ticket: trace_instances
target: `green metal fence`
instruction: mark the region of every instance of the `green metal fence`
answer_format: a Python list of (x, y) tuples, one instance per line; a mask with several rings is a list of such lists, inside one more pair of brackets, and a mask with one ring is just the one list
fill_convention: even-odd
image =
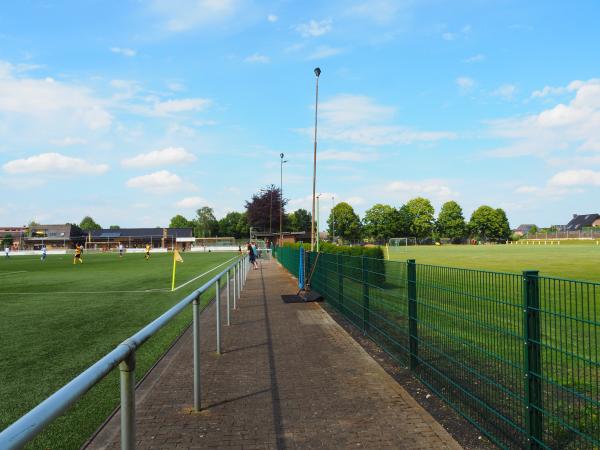
[[(307, 253), (306, 271), (317, 263), (311, 286), (356, 326), (377, 343), (402, 366), (409, 367), (421, 381), (500, 447), (516, 448), (600, 449), (600, 284), (539, 276), (534, 270), (516, 274), (462, 269), (419, 264), (412, 260), (401, 262), (333, 254)], [(299, 250), (282, 246), (275, 254), (285, 268), (297, 277)]]

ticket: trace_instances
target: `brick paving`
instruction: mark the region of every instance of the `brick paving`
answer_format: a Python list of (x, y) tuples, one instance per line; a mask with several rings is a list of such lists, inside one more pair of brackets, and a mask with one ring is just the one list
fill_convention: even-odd
[[(458, 443), (401, 387), (316, 303), (283, 304), (280, 294), (296, 294), (295, 281), (274, 261), (263, 261), (261, 270), (251, 271), (237, 310), (231, 313), (231, 326), (222, 328), (222, 355), (215, 355), (215, 306), (211, 306), (203, 313), (201, 321), (202, 349), (202, 412), (192, 412), (192, 350), (191, 331), (189, 329), (137, 388), (137, 447), (144, 449), (216, 448), (231, 449), (460, 449)], [(119, 416), (118, 412), (87, 445), (88, 449), (119, 449)], [(225, 300), (221, 316), (225, 322)]]

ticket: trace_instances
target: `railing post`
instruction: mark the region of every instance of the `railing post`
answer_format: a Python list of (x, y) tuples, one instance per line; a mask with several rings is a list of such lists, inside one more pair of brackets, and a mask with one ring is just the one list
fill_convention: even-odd
[(230, 317), (230, 270), (228, 270), (226, 276), (226, 289), (227, 309), (227, 326), (231, 326)]
[(125, 360), (119, 364), (120, 374), (121, 418), (121, 449), (126, 450), (131, 450), (135, 449), (135, 367), (136, 363), (135, 358), (135, 353), (133, 350)]
[(234, 270), (233, 289), (233, 307), (235, 311), (237, 309), (237, 305), (238, 285), (238, 275), (237, 262), (234, 266)]
[(408, 299), (409, 325), (409, 339), (410, 361), (410, 369), (415, 370), (418, 365), (418, 326), (417, 303), (417, 291), (416, 268), (416, 264), (414, 259), (409, 259), (407, 262), (407, 277)]
[(369, 285), (369, 281), (367, 267), (365, 257), (363, 254), (361, 257), (362, 274), (363, 308), (363, 331), (366, 335), (369, 331), (369, 326), (370, 312)]
[(525, 360), (525, 384), (527, 424), (528, 432), (528, 449), (542, 449), (543, 429), (542, 392), (541, 377), (542, 373), (541, 362), (541, 338), (540, 315), (540, 304), (538, 271), (523, 271), (524, 289), (524, 314), (525, 350), (524, 354)]
[(200, 295), (197, 295), (192, 304), (193, 312), (193, 366), (194, 388), (194, 408), (197, 412), (201, 410), (201, 377), (200, 354)]
[(343, 283), (344, 279), (343, 272), (343, 255), (340, 253), (338, 253), (337, 258), (338, 283), (338, 303), (343, 313), (344, 312), (343, 305)]
[(221, 314), (220, 307), (220, 279), (215, 282), (216, 308), (216, 353), (221, 355), (221, 321), (220, 312)]

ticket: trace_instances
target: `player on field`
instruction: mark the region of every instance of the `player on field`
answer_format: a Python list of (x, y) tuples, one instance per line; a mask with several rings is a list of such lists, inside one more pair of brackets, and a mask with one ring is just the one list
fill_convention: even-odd
[(150, 253), (151, 248), (149, 244), (146, 244), (145, 249), (146, 250), (145, 257), (146, 260), (149, 260), (150, 256), (151, 256)]
[(122, 257), (123, 257), (124, 249), (124, 247), (122, 243), (119, 243), (118, 249), (119, 251), (119, 256)]
[(73, 264), (76, 264), (77, 260), (78, 261), (81, 263), (83, 263), (82, 254), (82, 248), (80, 244), (77, 244), (75, 250), (74, 258), (73, 260)]
[(5, 257), (7, 258), (11, 257), (9, 255), (9, 253), (10, 250), (8, 246), (5, 246)]
[(47, 254), (47, 249), (45, 245), (43, 245), (41, 249), (42, 253), (41, 256), (41, 260), (42, 262), (45, 261)]

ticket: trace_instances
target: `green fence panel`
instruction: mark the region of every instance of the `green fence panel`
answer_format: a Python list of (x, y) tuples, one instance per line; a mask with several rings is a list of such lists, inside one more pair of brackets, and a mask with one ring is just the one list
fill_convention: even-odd
[[(316, 264), (311, 286), (359, 329), (363, 330), (402, 367), (411, 368), (415, 376), (501, 448), (600, 449), (600, 284), (538, 276), (537, 272), (515, 274), (454, 268), (336, 254), (321, 253), (310, 257), (311, 264)], [(298, 249), (283, 246), (276, 251), (278, 261), (296, 277)]]

